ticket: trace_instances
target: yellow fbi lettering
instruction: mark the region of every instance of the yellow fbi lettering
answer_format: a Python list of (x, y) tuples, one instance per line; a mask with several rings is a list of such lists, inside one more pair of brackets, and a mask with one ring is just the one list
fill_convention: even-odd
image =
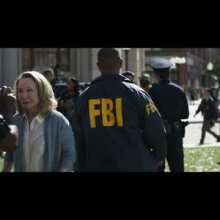
[(148, 115), (150, 115), (152, 113), (156, 112), (156, 108), (154, 104), (152, 103), (148, 103), (150, 104), (147, 104), (145, 108)]
[(114, 100), (107, 98), (103, 98), (99, 99), (88, 99), (89, 111), (90, 127), (92, 128), (96, 128), (97, 124), (96, 121), (97, 117), (101, 117), (102, 119), (102, 126), (105, 127), (111, 127), (117, 125), (115, 126), (121, 127), (123, 126), (123, 122), (122, 105), (122, 98), (117, 98)]

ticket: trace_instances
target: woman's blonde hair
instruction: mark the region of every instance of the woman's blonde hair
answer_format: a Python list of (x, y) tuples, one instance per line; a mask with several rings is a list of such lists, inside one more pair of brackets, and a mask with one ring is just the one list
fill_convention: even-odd
[(56, 101), (52, 87), (48, 81), (41, 73), (34, 71), (28, 71), (21, 73), (15, 82), (15, 89), (17, 100), (17, 108), (19, 113), (24, 113), (18, 101), (18, 84), (21, 79), (30, 78), (34, 81), (37, 87), (39, 99), (40, 102), (39, 105), (40, 112), (38, 113), (42, 116), (44, 116), (49, 112), (56, 109), (57, 105), (57, 101)]

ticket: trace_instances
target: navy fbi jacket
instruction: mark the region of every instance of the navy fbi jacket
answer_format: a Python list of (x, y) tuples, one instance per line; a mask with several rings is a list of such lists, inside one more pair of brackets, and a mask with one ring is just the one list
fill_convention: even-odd
[(81, 94), (78, 100), (76, 113), (77, 121), (76, 129), (77, 157), (76, 171), (113, 172), (150, 172), (157, 171), (158, 166), (160, 161), (164, 159), (166, 155), (166, 140), (164, 127), (159, 113), (150, 97), (145, 91), (125, 77), (118, 74), (104, 75), (97, 78), (92, 82), (90, 87)]

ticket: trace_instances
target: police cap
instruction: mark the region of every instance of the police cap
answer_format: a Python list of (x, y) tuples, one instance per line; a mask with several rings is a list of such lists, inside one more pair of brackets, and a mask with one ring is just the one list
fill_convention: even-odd
[(154, 58), (152, 59), (150, 64), (153, 69), (156, 70), (169, 69), (172, 65), (171, 61), (167, 59), (163, 58)]

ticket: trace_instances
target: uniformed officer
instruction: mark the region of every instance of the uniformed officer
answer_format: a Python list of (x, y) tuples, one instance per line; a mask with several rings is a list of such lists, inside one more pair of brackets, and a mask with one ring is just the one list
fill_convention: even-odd
[[(162, 116), (167, 132), (167, 161), (171, 172), (184, 172), (184, 163), (183, 142), (182, 137), (183, 139), (186, 124), (183, 122), (181, 122), (181, 119), (187, 119), (189, 116), (189, 110), (187, 101), (186, 96), (182, 88), (174, 83), (170, 82), (169, 77), (170, 69), (172, 64), (169, 60), (162, 58), (154, 58), (151, 63), (157, 83), (153, 85), (149, 92), (150, 95)], [(161, 168), (162, 172), (165, 168), (165, 161)]]
[(110, 172), (151, 172), (158, 171), (158, 168), (165, 157), (166, 151), (166, 143), (165, 130), (160, 116), (155, 106), (150, 98), (145, 91), (125, 77), (119, 74), (123, 62), (117, 50), (113, 48), (103, 48), (98, 53), (98, 60), (97, 64), (101, 72), (101, 76), (97, 78), (91, 83), (90, 87), (81, 94), (78, 100), (77, 113), (78, 124), (76, 134), (78, 164), (76, 170), (81, 171)]

